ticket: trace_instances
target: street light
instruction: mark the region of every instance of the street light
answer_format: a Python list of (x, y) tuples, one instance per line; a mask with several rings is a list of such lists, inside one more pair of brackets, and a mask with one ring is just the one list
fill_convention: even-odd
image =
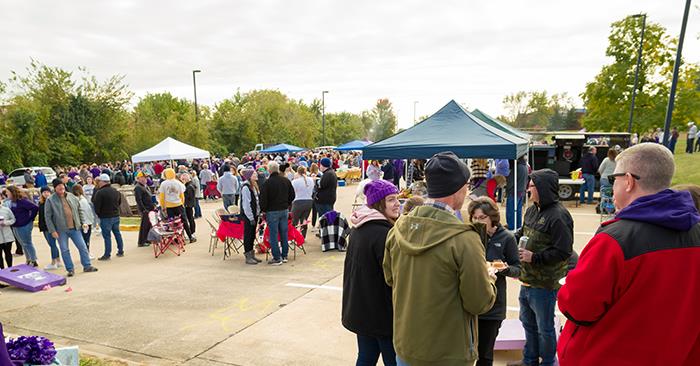
[(665, 121), (663, 141), (661, 142), (666, 146), (668, 146), (670, 132), (669, 130), (674, 107), (676, 90), (678, 79), (684, 40), (688, 18), (691, 0), (686, 0), (686, 2), (680, 35), (678, 45), (676, 59), (674, 65), (674, 69), (671, 88), (670, 92)]
[(416, 121), (416, 106), (418, 102), (419, 101), (414, 101), (414, 109), (413, 107), (414, 111), (413, 110), (414, 117), (413, 115), (414, 119), (413, 121), (415, 125)]
[(322, 146), (326, 146), (325, 131), (325, 94), (329, 92), (327, 91), (322, 91)]
[(200, 70), (193, 70), (192, 73), (193, 78), (194, 94), (195, 115), (195, 121), (198, 122), (198, 108), (197, 99), (196, 80), (196, 73), (200, 73), (202, 71)]
[(646, 14), (637, 14), (632, 16), (632, 18), (642, 18), (642, 27), (639, 45), (638, 50), (638, 55), (636, 67), (634, 83), (630, 110), (630, 114), (628, 128), (628, 133), (632, 133), (632, 127), (637, 86), (640, 66), (642, 58), (642, 50), (644, 38), (646, 18)]

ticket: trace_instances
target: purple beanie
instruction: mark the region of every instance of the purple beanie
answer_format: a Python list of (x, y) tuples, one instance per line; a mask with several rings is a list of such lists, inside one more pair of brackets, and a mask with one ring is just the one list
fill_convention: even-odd
[(321, 159), (320, 162), (321, 165), (327, 168), (330, 168), (332, 164), (332, 162), (330, 158), (325, 157)]
[(255, 170), (251, 168), (247, 168), (241, 171), (243, 172), (240, 173), (243, 179), (243, 180), (248, 181), (255, 171)]
[(391, 183), (385, 180), (380, 179), (378, 180), (372, 181), (366, 184), (364, 188), (364, 193), (366, 197), (366, 203), (369, 207), (380, 201), (389, 195), (398, 193), (398, 189)]

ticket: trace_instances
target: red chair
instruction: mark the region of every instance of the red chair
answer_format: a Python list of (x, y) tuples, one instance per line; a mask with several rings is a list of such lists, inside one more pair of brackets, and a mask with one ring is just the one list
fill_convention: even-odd
[(180, 216), (170, 219), (162, 219), (157, 211), (153, 211), (149, 213), (149, 218), (153, 227), (152, 230), (156, 233), (159, 238), (160, 239), (151, 243), (154, 250), (155, 259), (169, 250), (179, 256), (185, 251), (184, 230), (184, 225)]
[(221, 198), (222, 196), (218, 190), (217, 187), (217, 182), (215, 181), (209, 181), (207, 183), (203, 193), (205, 199), (212, 197), (216, 199)]
[[(291, 216), (288, 220), (288, 247), (293, 253), (293, 258), (296, 259), (296, 250), (299, 249), (306, 255), (306, 251), (304, 246), (305, 238), (301, 233), (300, 228), (304, 223), (296, 226), (293, 226)], [(264, 221), (262, 224), (263, 228), (262, 233), (263, 231), (262, 237), (258, 244), (259, 253), (266, 253), (266, 260), (271, 251), (271, 247), (269, 239), (269, 229)], [(305, 224), (309, 224), (307, 220)]]

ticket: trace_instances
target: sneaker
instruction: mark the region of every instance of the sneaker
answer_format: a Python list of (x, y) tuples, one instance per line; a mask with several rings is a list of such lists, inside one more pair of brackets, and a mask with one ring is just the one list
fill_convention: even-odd
[(75, 273), (74, 272), (73, 270), (67, 272), (67, 277), (73, 277)]
[(89, 254), (89, 258), (92, 260), (96, 259), (95, 258), (95, 256), (91, 254)]
[(111, 259), (111, 257), (107, 256), (104, 256), (100, 257), (96, 260), (101, 261), (107, 261)]
[(193, 236), (193, 237), (189, 239), (189, 243), (195, 243), (197, 241), (196, 237)]
[(44, 270), (55, 270), (59, 268), (57, 265), (53, 264), (49, 264), (44, 267)]
[(63, 266), (61, 262), (57, 262), (56, 265), (58, 268), (62, 268)]
[(124, 252), (119, 252), (115, 255), (118, 257), (124, 257)]
[(286, 257), (282, 257), (282, 263), (288, 263), (288, 258)]
[(24, 254), (16, 253), (14, 253), (13, 256), (16, 257), (20, 257), (24, 256)]
[(92, 266), (89, 267), (85, 268), (84, 268), (83, 272), (97, 272), (98, 270), (98, 269)]
[(268, 265), (272, 265), (277, 266), (282, 265), (282, 263), (283, 263), (281, 259), (273, 259), (275, 258), (271, 259), (267, 262)]
[(149, 247), (150, 245), (150, 243), (142, 243), (144, 244), (139, 244), (136, 246), (141, 247)]
[(37, 262), (38, 261), (31, 261), (33, 262), (29, 263), (30, 265), (36, 268), (39, 266)]

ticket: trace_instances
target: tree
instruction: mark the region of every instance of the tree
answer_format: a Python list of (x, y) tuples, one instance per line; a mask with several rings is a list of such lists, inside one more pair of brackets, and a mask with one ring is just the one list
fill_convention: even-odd
[(393, 107), (391, 103), (388, 99), (379, 99), (371, 114), (373, 122), (371, 129), (372, 133), (373, 141), (378, 141), (391, 136), (396, 132), (397, 118), (393, 110)]
[[(612, 63), (604, 66), (594, 80), (586, 85), (585, 91), (581, 94), (587, 113), (582, 122), (588, 130), (615, 131), (627, 131), (641, 27), (641, 22), (636, 18), (629, 17), (612, 24), (606, 55), (613, 59)], [(661, 127), (665, 118), (677, 40), (666, 34), (666, 29), (657, 23), (649, 22), (646, 26), (643, 45), (643, 55), (640, 67), (634, 114), (633, 130), (642, 133), (656, 127)], [(672, 120), (677, 123), (683, 123), (689, 119), (699, 117), (700, 110), (692, 108), (700, 98), (700, 94), (692, 87), (696, 77), (697, 64), (682, 65), (678, 88), (678, 98)]]
[(577, 129), (578, 124), (572, 99), (565, 93), (548, 95), (547, 91), (522, 91), (506, 96), (503, 100), (504, 106), (509, 115), (497, 117), (501, 120), (519, 128), (558, 130), (565, 129)]

